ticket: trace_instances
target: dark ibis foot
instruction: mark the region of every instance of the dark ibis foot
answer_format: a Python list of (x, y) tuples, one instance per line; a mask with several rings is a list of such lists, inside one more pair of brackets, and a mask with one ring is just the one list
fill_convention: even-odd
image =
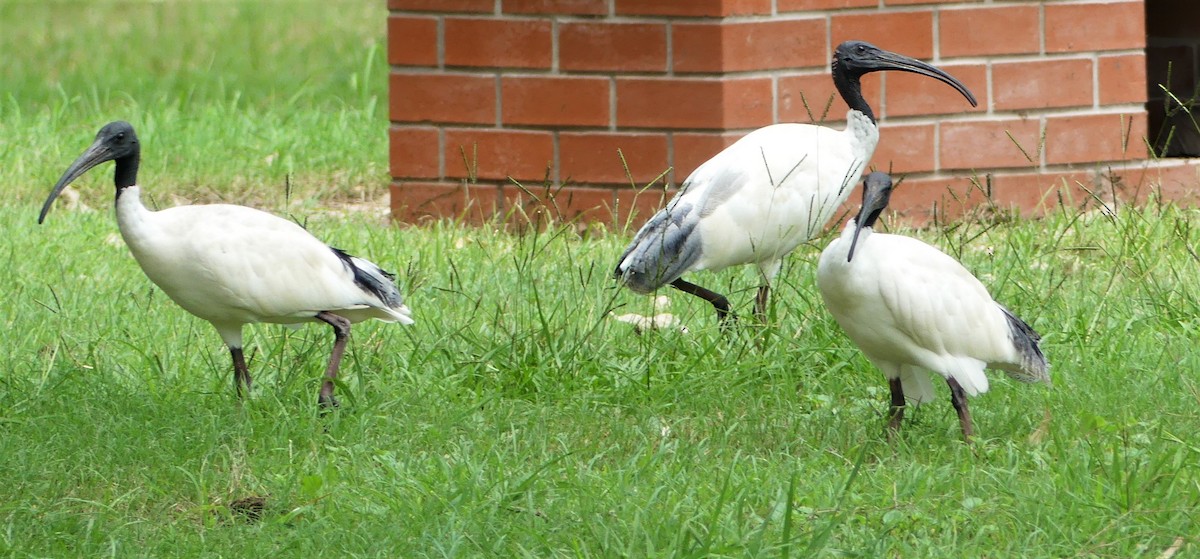
[(889, 410), (888, 419), (885, 429), (887, 439), (889, 444), (894, 444), (900, 433), (904, 414), (905, 406), (894, 406)]
[(340, 404), (336, 398), (331, 394), (327, 394), (321, 393), (318, 398), (318, 404), (322, 411), (323, 412), (328, 412), (339, 408)]

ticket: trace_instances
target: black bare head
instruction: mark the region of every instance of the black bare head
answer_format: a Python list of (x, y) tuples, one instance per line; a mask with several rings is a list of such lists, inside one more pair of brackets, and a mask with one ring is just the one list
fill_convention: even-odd
[(70, 165), (58, 181), (44, 204), (38, 219), (39, 224), (43, 222), (53, 202), (66, 186), (97, 165), (109, 161), (116, 161), (114, 179), (118, 195), (124, 188), (135, 185), (140, 155), (139, 143), (134, 129), (128, 122), (116, 121), (106, 125), (98, 132), (92, 145)]
[(860, 78), (866, 73), (888, 70), (904, 71), (924, 75), (941, 81), (953, 87), (963, 95), (973, 107), (978, 104), (972, 93), (960, 82), (945, 72), (933, 66), (909, 57), (881, 49), (865, 41), (847, 41), (840, 44), (835, 50), (831, 65), (834, 84), (850, 109), (860, 111), (875, 121), (873, 112), (862, 96)]
[(855, 231), (847, 258), (847, 262), (851, 261), (861, 229), (873, 227), (882, 212), (888, 205), (893, 188), (892, 178), (887, 173), (879, 172), (871, 172), (864, 180), (862, 208), (855, 219)]

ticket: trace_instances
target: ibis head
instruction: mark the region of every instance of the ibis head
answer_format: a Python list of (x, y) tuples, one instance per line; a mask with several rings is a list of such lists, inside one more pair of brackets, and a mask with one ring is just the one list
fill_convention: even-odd
[(122, 189), (135, 185), (140, 153), (139, 143), (134, 129), (128, 122), (116, 121), (106, 125), (98, 132), (92, 145), (71, 164), (58, 181), (44, 204), (38, 219), (39, 224), (43, 222), (52, 204), (66, 186), (94, 167), (108, 161), (116, 161), (115, 181), (118, 194)]
[(872, 172), (864, 179), (863, 202), (859, 213), (855, 219), (855, 230), (847, 256), (847, 262), (851, 261), (858, 238), (862, 229), (872, 227), (883, 210), (887, 207), (893, 187), (892, 179), (888, 174), (881, 172)]
[(862, 97), (860, 79), (863, 75), (872, 72), (890, 70), (910, 72), (933, 78), (948, 84), (962, 94), (972, 106), (976, 106), (977, 102), (973, 95), (962, 83), (942, 70), (919, 60), (881, 49), (869, 43), (861, 41), (846, 41), (837, 46), (831, 65), (833, 80), (839, 92), (850, 108), (864, 113), (874, 121), (873, 112)]

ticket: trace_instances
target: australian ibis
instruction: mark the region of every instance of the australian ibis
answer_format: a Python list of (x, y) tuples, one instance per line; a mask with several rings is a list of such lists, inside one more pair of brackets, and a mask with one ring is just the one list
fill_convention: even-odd
[(906, 404), (932, 401), (934, 394), (928, 371), (941, 375), (949, 386), (952, 404), (958, 415), (965, 440), (974, 432), (966, 398), (986, 392), (990, 386), (984, 368), (1002, 369), (1011, 377), (1022, 382), (1049, 382), (1049, 366), (1040, 348), (1038, 334), (1025, 322), (993, 300), (982, 283), (955, 259), (929, 245), (911, 237), (873, 232), (873, 227), (889, 200), (893, 186), (887, 173), (869, 173), (864, 182), (863, 204), (857, 215), (820, 255), (817, 278), (824, 303), (846, 334), (883, 373), (889, 383), (891, 401), (889, 432), (898, 431)]
[(42, 223), (55, 199), (67, 185), (95, 166), (108, 161), (115, 161), (116, 219), (122, 236), (144, 273), (174, 301), (189, 312), (213, 324), (231, 353), (234, 370), (234, 385), (239, 397), (251, 388), (251, 377), (243, 356), (243, 325), (261, 322), (295, 325), (320, 321), (332, 326), (336, 337), (317, 401), (323, 406), (337, 406), (333, 388), (352, 323), (372, 318), (387, 322), (414, 323), (390, 274), (372, 263), (327, 245), (295, 223), (265, 212), (241, 206), (223, 204), (183, 206), (152, 212), (142, 204), (137, 178), (141, 149), (133, 127), (128, 122), (113, 122), (102, 127), (91, 146), (72, 163), (57, 182), (42, 209), (37, 222)]
[(866, 73), (887, 70), (905, 71), (932, 77), (957, 89), (973, 106), (977, 103), (969, 90), (952, 76), (929, 64), (858, 41), (848, 41), (837, 46), (831, 64), (834, 85), (849, 108), (845, 130), (808, 124), (786, 123), (770, 125), (751, 132), (698, 167), (681, 185), (681, 191), (640, 229), (615, 268), (614, 277), (636, 293), (650, 293), (666, 285), (705, 299), (714, 306), (721, 322), (732, 314), (727, 297), (682, 279), (682, 275), (695, 270), (718, 270), (737, 265), (756, 264), (761, 278), (754, 309), (761, 321), (765, 316), (771, 282), (780, 269), (782, 258), (802, 243), (816, 236), (847, 197), (871, 158), (879, 138), (875, 116), (862, 94), (860, 79)]

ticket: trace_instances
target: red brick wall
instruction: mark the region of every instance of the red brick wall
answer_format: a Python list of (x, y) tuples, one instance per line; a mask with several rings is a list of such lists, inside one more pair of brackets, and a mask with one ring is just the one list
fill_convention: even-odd
[(932, 61), (962, 80), (979, 98), (973, 110), (949, 86), (903, 73), (870, 74), (864, 80), (865, 95), (880, 118), (881, 140), (872, 165), (908, 176), (895, 205), (920, 219), (936, 204), (946, 204), (948, 187), (967, 199), (972, 177), (990, 176), (994, 199), (1031, 209), (1051, 187), (1082, 182), (1092, 188), (1104, 163), (1144, 160), (1146, 128), (1145, 26), (1142, 1), (1014, 2), (997, 5), (968, 1), (870, 0), (389, 0), (390, 127), (394, 214), (410, 221), (427, 216), (465, 216), (476, 221), (498, 212), (548, 211), (567, 220), (578, 216), (621, 223), (632, 218), (635, 226), (660, 204), (663, 184), (678, 185), (696, 166), (751, 129), (777, 122), (820, 122), (840, 128), (847, 106), (835, 95), (828, 68), (833, 46), (846, 39), (863, 39), (889, 50)]

